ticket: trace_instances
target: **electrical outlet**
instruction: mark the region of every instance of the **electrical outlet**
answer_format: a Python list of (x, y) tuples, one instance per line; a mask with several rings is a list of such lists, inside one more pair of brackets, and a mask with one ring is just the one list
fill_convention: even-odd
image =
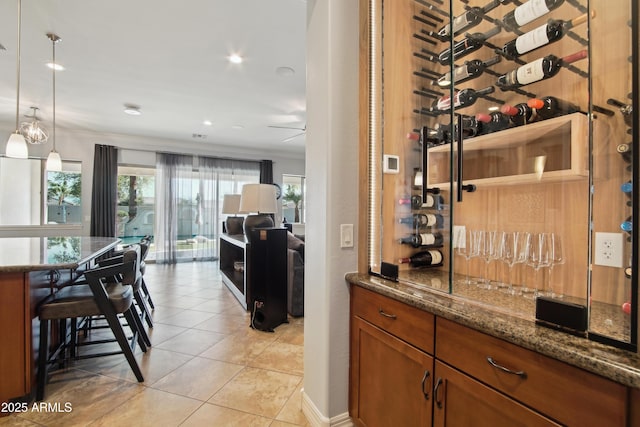
[(613, 233), (595, 232), (594, 259), (594, 264), (596, 265), (623, 268), (623, 244), (624, 238), (622, 233)]

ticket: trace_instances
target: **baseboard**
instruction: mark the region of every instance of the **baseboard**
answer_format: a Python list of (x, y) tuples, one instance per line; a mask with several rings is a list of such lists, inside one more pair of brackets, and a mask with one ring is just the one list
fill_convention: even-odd
[(349, 415), (347, 412), (340, 414), (329, 419), (321, 413), (303, 389), (302, 392), (302, 410), (311, 427), (352, 427), (353, 424)]

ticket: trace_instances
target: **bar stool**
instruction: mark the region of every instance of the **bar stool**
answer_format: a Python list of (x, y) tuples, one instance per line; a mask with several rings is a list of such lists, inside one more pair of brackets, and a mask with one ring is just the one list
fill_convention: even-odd
[[(84, 273), (86, 284), (71, 285), (63, 288), (42, 304), (39, 309), (40, 329), (36, 399), (41, 401), (44, 397), (45, 388), (48, 377), (48, 365), (50, 364), (49, 345), (50, 322), (59, 320), (61, 324), (61, 339), (60, 348), (64, 355), (68, 345), (66, 326), (66, 320), (100, 315), (104, 316), (119, 345), (120, 351), (99, 354), (102, 355), (124, 354), (139, 383), (145, 380), (134, 356), (133, 351), (137, 341), (143, 351), (146, 351), (146, 343), (140, 338), (138, 323), (132, 310), (133, 304), (133, 286), (124, 282), (130, 282), (139, 270), (138, 261), (134, 260), (115, 265), (88, 270)], [(132, 332), (131, 341), (128, 340), (118, 317), (120, 313), (124, 315)], [(75, 345), (75, 335), (71, 333), (71, 347)], [(123, 277), (122, 281), (113, 282), (113, 277)], [(53, 355), (58, 355), (61, 351), (57, 351)]]

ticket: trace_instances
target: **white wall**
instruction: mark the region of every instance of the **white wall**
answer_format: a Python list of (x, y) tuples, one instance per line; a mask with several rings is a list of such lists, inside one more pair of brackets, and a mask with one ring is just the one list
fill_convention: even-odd
[[(174, 152), (186, 154), (202, 155), (253, 160), (273, 160), (274, 181), (282, 183), (282, 174), (294, 174), (305, 175), (304, 155), (284, 153), (276, 153), (258, 150), (240, 149), (235, 147), (178, 141), (119, 134), (110, 134), (63, 129), (56, 129), (56, 148), (64, 160), (82, 161), (82, 195), (83, 223), (79, 226), (54, 226), (0, 227), (0, 237), (23, 236), (52, 236), (64, 234), (88, 235), (90, 230), (91, 196), (94, 148), (95, 144), (113, 145), (119, 148), (119, 163), (155, 166), (155, 152)], [(29, 146), (29, 158), (46, 158), (51, 148), (51, 143), (40, 146)], [(2, 123), (0, 127), (0, 152), (4, 153), (6, 142), (13, 129), (14, 124)]]
[(349, 308), (349, 290), (344, 278), (345, 273), (357, 270), (357, 248), (340, 249), (340, 224), (354, 224), (357, 236), (358, 164), (358, 59), (359, 55), (358, 12), (358, 0), (317, 0), (308, 2), (307, 59), (307, 131), (306, 167), (308, 187), (305, 262), (305, 332), (303, 409), (313, 425), (325, 425), (348, 424)]

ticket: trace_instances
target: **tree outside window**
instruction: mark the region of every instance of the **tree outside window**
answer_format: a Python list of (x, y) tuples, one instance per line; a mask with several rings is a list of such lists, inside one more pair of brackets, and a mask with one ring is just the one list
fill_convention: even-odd
[(283, 178), (282, 211), (285, 222), (296, 223), (305, 223), (305, 213), (304, 204), (306, 187), (305, 189), (306, 180), (304, 176), (294, 175), (283, 175)]

